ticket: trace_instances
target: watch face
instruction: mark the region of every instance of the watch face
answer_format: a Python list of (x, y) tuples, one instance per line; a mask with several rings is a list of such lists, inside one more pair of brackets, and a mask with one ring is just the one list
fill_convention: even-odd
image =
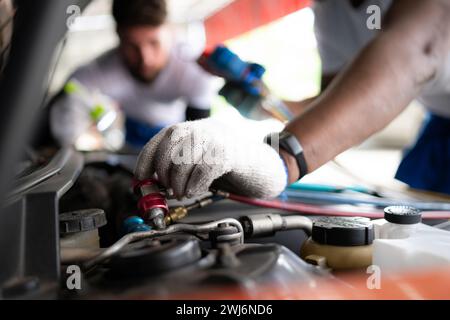
[(289, 152), (293, 155), (297, 157), (297, 156), (302, 154), (303, 150), (302, 146), (301, 145), (295, 136), (288, 132), (283, 132), (286, 134), (282, 137), (280, 137), (280, 141), (282, 141), (283, 145), (287, 145), (290, 150)]

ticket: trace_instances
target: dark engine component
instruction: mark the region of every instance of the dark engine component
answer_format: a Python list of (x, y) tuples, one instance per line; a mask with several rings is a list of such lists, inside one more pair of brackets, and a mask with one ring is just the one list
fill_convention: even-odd
[(137, 212), (137, 198), (133, 193), (131, 188), (133, 177), (132, 173), (119, 165), (113, 165), (106, 162), (96, 162), (87, 164), (72, 188), (60, 199), (60, 211), (63, 212), (96, 208), (102, 209), (106, 215), (107, 224), (99, 229), (101, 246), (105, 247), (109, 246), (122, 236), (122, 222), (127, 216)]
[(324, 277), (332, 277), (324, 270), (311, 265), (302, 260), (291, 251), (282, 246), (274, 244), (236, 244), (224, 243), (216, 244), (216, 248), (211, 246), (208, 241), (202, 241), (190, 235), (182, 234), (175, 234), (151, 239), (146, 239), (127, 245), (123, 250), (100, 268), (90, 273), (85, 279), (89, 284), (90, 289), (83, 298), (109, 298), (112, 294), (116, 298), (142, 298), (146, 299), (161, 298), (169, 298), (175, 295), (201, 291), (210, 288), (221, 288), (236, 287), (250, 295), (259, 293), (260, 288), (265, 285), (275, 285), (279, 288), (291, 288), (293, 282), (305, 285), (313, 285), (317, 279)]
[[(321, 268), (307, 263), (287, 248), (276, 244), (246, 244), (244, 234), (255, 237), (283, 230), (301, 229), (309, 233), (310, 225), (309, 220), (278, 216), (273, 214), (249, 216), (244, 228), (240, 222), (233, 218), (220, 219), (214, 211), (200, 222), (194, 223), (184, 223), (177, 218), (186, 216), (188, 205), (172, 212), (170, 225), (163, 229), (150, 228), (143, 232), (127, 233), (123, 231), (123, 221), (137, 214), (138, 198), (131, 188), (133, 180), (133, 174), (118, 162), (100, 160), (83, 165), (81, 155), (72, 151), (65, 151), (54, 161), (40, 169), (39, 174), (26, 175), (14, 194), (15, 199), (29, 190), (33, 191), (27, 200), (34, 205), (19, 206), (23, 209), (33, 210), (30, 214), (36, 219), (26, 229), (33, 232), (28, 239), (38, 236), (41, 241), (46, 240), (53, 245), (31, 256), (37, 267), (15, 278), (6, 273), (5, 280), (18, 279), (18, 281), (2, 281), (0, 294), (11, 299), (32, 294), (44, 298), (43, 291), (55, 297), (74, 299), (81, 298), (168, 298), (209, 289), (236, 288), (256, 297), (265, 285), (273, 285), (279, 288), (289, 288), (294, 283), (313, 285), (318, 278), (331, 276)], [(66, 286), (74, 266), (80, 271), (81, 290), (74, 290)], [(51, 262), (52, 282), (46, 280), (45, 275), (34, 276), (37, 269), (47, 271), (40, 264)], [(49, 198), (47, 190), (56, 190)], [(15, 265), (11, 264), (7, 268), (16, 269)]]
[(202, 254), (199, 242), (196, 238), (188, 236), (167, 236), (155, 239), (146, 239), (130, 244), (122, 250), (122, 252), (112, 258), (110, 263), (111, 275), (117, 277), (152, 277), (178, 269), (182, 268), (199, 260)]

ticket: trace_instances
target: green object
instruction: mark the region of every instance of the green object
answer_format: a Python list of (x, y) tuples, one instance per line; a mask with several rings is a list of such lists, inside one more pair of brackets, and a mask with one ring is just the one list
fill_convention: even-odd
[(76, 93), (79, 89), (76, 83), (72, 81), (68, 81), (64, 87), (64, 92), (68, 94), (72, 94)]
[[(75, 81), (68, 81), (64, 87), (64, 92), (69, 95), (76, 94), (88, 105), (90, 104), (91, 98), (87, 95), (89, 94), (84, 88), (82, 85)], [(93, 121), (97, 122), (103, 117), (106, 112), (106, 110), (105, 106), (100, 104), (97, 104), (93, 106), (89, 112), (90, 117)]]
[(97, 121), (101, 119), (101, 118), (105, 113), (105, 108), (103, 105), (97, 104), (99, 105), (95, 105), (90, 112), (90, 117), (95, 121)]

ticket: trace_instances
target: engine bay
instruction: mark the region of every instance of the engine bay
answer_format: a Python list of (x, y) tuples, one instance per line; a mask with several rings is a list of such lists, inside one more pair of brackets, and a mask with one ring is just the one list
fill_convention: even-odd
[[(262, 297), (295, 298), (305, 292), (320, 292), (321, 284), (344, 287), (352, 282), (342, 281), (349, 275), (357, 275), (365, 279), (371, 276), (370, 268), (381, 264), (387, 270), (407, 270), (410, 264), (419, 264), (420, 255), (411, 254), (402, 264), (400, 257), (396, 264), (385, 257), (394, 254), (401, 255), (401, 246), (395, 247), (401, 240), (387, 240), (385, 235), (389, 221), (356, 216), (328, 216), (329, 206), (322, 206), (324, 215), (303, 214), (231, 201), (229, 193), (215, 190), (196, 199), (172, 200), (165, 189), (155, 184), (137, 184), (133, 177), (134, 155), (95, 153), (82, 154), (70, 149), (60, 151), (50, 159), (26, 167), (18, 177), (15, 186), (8, 199), (8, 209), (2, 218), (6, 222), (1, 224), (0, 243), (5, 256), (0, 279), (2, 297), (9, 299), (153, 299), (193, 298), (219, 299), (224, 297), (256, 299)], [(402, 232), (412, 233), (403, 238), (414, 239), (414, 232), (427, 234), (445, 241), (448, 237), (448, 224), (443, 210), (440, 221), (426, 213), (436, 227), (420, 224), (417, 230), (405, 227)], [(448, 254), (442, 254), (443, 246), (426, 259), (431, 267), (439, 260), (447, 262)], [(154, 208), (162, 211), (159, 222), (155, 223)], [(412, 220), (413, 212), (391, 213), (406, 216)], [(349, 207), (334, 206), (343, 212), (348, 211)], [(395, 207), (391, 210), (408, 210), (407, 206)], [(368, 212), (360, 208), (361, 215)]]

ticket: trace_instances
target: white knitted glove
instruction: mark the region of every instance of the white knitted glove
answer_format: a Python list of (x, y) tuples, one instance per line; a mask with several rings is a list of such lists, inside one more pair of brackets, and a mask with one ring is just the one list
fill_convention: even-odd
[(189, 198), (206, 192), (213, 183), (215, 188), (252, 197), (265, 198), (274, 197), (281, 193), (287, 184), (287, 175), (284, 163), (277, 152), (263, 141), (267, 134), (282, 130), (283, 124), (270, 120), (264, 121), (254, 121), (245, 119), (238, 114), (226, 122), (218, 118), (211, 118), (178, 124), (163, 130), (146, 145), (139, 156), (135, 172), (136, 178), (142, 180), (150, 177), (156, 172), (159, 180), (165, 187), (173, 190), (174, 195), (178, 198), (185, 196)]

